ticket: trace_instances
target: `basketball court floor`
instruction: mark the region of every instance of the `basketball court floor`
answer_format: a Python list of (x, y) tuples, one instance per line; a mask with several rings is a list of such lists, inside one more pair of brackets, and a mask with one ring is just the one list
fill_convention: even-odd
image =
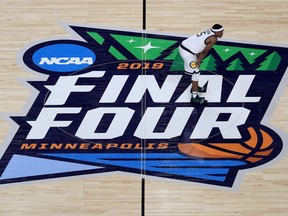
[[(288, 114), (287, 108), (288, 100), (287, 75), (288, 0), (271, 1), (223, 0), (136, 1), (126, 0), (89, 1), (21, 0), (2, 0), (0, 4), (1, 12), (0, 57), (1, 107), (0, 136), (1, 140), (0, 215), (7, 216), (61, 215), (106, 216), (122, 215), (149, 216), (227, 215), (280, 216), (288, 215), (288, 158), (287, 154)], [(25, 145), (21, 137), (25, 130), (15, 131), (9, 116), (24, 116), (31, 107), (31, 102), (38, 94), (44, 98), (54, 96), (42, 92), (45, 86), (49, 86), (52, 92), (60, 79), (57, 74), (47, 74), (51, 77), (41, 84), (38, 80), (44, 77), (30, 63), (37, 44), (65, 38), (75, 38), (77, 34), (87, 40), (89, 50), (92, 45), (107, 51), (104, 57), (97, 54), (96, 60), (100, 62), (93, 70), (106, 72), (101, 74), (77, 73), (77, 86), (92, 85), (98, 86), (103, 95), (99, 103), (105, 112), (114, 108), (113, 102), (125, 106), (125, 115), (135, 109), (140, 118), (128, 124), (137, 132), (126, 133), (127, 139), (113, 147), (114, 141), (103, 143), (101, 151), (108, 154), (89, 158), (83, 156), (92, 145), (88, 145), (85, 136), (88, 129), (67, 131), (66, 135), (83, 136), (78, 154), (61, 156), (56, 153), (66, 153), (66, 148), (49, 152), (48, 145), (38, 143), (35, 148), (44, 149), (37, 160), (26, 161), (38, 155), (33, 152), (33, 143), (28, 141)], [(208, 80), (208, 92), (205, 96), (212, 102), (205, 107), (192, 107), (185, 99), (185, 95), (189, 95), (189, 79), (178, 71), (177, 54), (173, 52), (181, 39), (210, 27), (216, 23), (221, 23), (225, 29), (223, 37), (211, 52), (211, 58), (205, 62), (202, 85)], [(72, 164), (81, 161), (81, 166), (94, 171), (71, 171), (69, 175), (53, 174), (44, 171), (56, 168), (58, 164), (49, 163), (42, 169), (43, 162), (57, 160)], [(181, 120), (183, 130), (178, 139), (163, 137), (141, 138), (144, 132), (136, 124), (158, 125), (154, 131), (150, 130), (150, 135), (165, 134), (170, 129), (172, 134)], [(156, 47), (167, 46), (156, 58), (131, 51), (129, 46), (124, 44), (129, 39), (133, 42), (142, 37), (142, 44), (137, 45), (144, 52), (148, 45)], [(87, 110), (87, 118), (81, 117), (88, 122), (93, 109), (92, 101), (99, 98), (91, 93), (88, 98), (77, 98)], [(119, 118), (118, 129), (128, 121), (120, 115), (113, 118), (108, 115), (97, 123), (108, 122), (99, 134), (109, 131), (109, 125)], [(235, 166), (249, 168), (246, 173), (227, 171), (227, 179), (222, 181), (225, 166), (222, 162)], [(241, 124), (246, 127), (243, 143), (228, 136), (230, 129), (242, 131)], [(148, 80), (150, 84), (149, 94), (135, 95), (137, 84)], [(35, 116), (26, 115), (32, 127), (41, 114), (42, 107), (35, 104), (34, 109), (40, 108)], [(235, 114), (238, 125), (222, 129), (219, 122), (232, 121)], [(35, 167), (41, 171), (37, 178), (24, 175)], [(219, 123), (217, 130), (206, 128), (205, 123), (211, 121)], [(220, 134), (228, 141), (224, 143), (209, 138)], [(175, 92), (170, 92), (170, 99), (158, 98), (157, 92), (167, 96), (173, 85)], [(192, 172), (196, 165), (207, 169), (204, 173)], [(192, 164), (182, 164), (185, 160), (203, 157)], [(119, 159), (120, 151), (128, 149), (129, 155)], [(235, 49), (234, 55), (220, 54), (224, 50)], [(206, 139), (196, 136), (205, 133), (211, 136)], [(126, 95), (120, 90), (127, 87), (130, 91)], [(239, 91), (244, 94), (244, 98), (236, 99)], [(113, 65), (109, 55), (119, 60)], [(87, 79), (96, 76), (100, 79), (93, 82)], [(20, 125), (24, 123), (20, 118), (13, 118)], [(27, 81), (34, 81), (33, 87), (26, 85)], [(114, 151), (104, 151), (108, 144)], [(17, 163), (18, 168), (13, 170), (12, 163)], [(47, 107), (57, 107), (47, 101)], [(133, 70), (138, 70), (139, 74), (132, 75)], [(215, 167), (217, 172), (207, 174)], [(152, 90), (158, 83), (161, 88)], [(137, 57), (137, 61), (129, 61), (133, 57)], [(76, 101), (68, 101), (71, 107)], [(177, 169), (175, 163), (182, 160)], [(187, 173), (183, 166), (191, 168)], [(33, 135), (40, 136), (41, 130)], [(119, 70), (111, 70), (115, 65)], [(234, 115), (230, 107), (237, 111)], [(159, 171), (160, 167), (169, 171)], [(18, 160), (27, 156), (25, 160)]]

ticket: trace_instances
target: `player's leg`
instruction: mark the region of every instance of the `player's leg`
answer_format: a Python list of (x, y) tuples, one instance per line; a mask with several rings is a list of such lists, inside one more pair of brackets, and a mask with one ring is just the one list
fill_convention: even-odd
[(192, 98), (195, 98), (198, 94), (198, 83), (200, 72), (199, 70), (198, 73), (195, 71), (192, 76), (191, 78), (192, 86), (191, 88)]
[[(179, 52), (184, 62), (184, 69), (186, 74), (191, 75), (191, 79), (192, 85), (191, 92), (192, 94), (191, 103), (199, 103), (201, 104), (207, 102), (204, 98), (199, 97), (198, 92), (198, 81), (200, 73), (199, 67), (198, 69), (196, 65), (197, 56), (188, 52), (180, 47), (179, 48)], [(199, 87), (199, 90), (203, 91), (202, 87), (201, 90)]]
[(197, 72), (199, 73), (194, 73), (192, 76), (191, 81), (192, 79), (192, 96), (190, 102), (193, 104), (204, 104), (208, 102), (206, 101), (204, 97), (200, 97), (198, 93), (199, 85), (198, 87), (198, 82), (200, 74), (200, 71)]

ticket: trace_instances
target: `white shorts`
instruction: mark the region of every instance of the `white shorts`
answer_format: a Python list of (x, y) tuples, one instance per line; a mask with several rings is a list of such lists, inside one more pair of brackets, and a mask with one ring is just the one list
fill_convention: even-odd
[(197, 67), (196, 66), (197, 57), (196, 54), (193, 54), (185, 50), (180, 47), (179, 46), (179, 51), (180, 55), (182, 58), (184, 62), (184, 65), (185, 73), (189, 75), (199, 74), (200, 73), (200, 69)]

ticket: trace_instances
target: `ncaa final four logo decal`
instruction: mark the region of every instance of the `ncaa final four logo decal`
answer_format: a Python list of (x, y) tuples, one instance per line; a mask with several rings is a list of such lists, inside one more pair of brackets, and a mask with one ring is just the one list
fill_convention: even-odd
[(74, 38), (52, 39), (35, 43), (20, 52), (18, 62), (24, 69), (39, 75), (37, 81), (26, 81), (33, 90), (33, 95), (24, 114), (10, 117), (14, 126), (4, 144), (5, 148), (2, 153), (0, 172), (0, 184), (4, 184), (29, 181), (91, 174), (120, 172), (139, 174), (161, 178), (231, 188), (238, 184), (241, 176), (252, 168), (265, 166), (286, 152), (287, 135), (269, 123), (269, 118), (286, 84), (287, 77), (288, 49), (284, 47), (221, 40), (211, 49), (201, 65), (201, 74), (199, 83), (207, 87), (206, 92), (201, 93), (209, 102), (205, 105), (191, 105), (190, 100), (191, 77), (184, 74), (183, 62), (178, 51), (179, 44), (187, 37), (152, 33), (145, 31), (128, 31), (69, 25), (69, 31), (73, 32)]

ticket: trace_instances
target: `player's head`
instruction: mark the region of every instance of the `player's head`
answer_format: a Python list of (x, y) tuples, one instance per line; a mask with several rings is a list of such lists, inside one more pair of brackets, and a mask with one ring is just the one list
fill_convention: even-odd
[(224, 29), (222, 25), (218, 24), (214, 24), (212, 27), (212, 30), (218, 38), (221, 38), (223, 35)]

